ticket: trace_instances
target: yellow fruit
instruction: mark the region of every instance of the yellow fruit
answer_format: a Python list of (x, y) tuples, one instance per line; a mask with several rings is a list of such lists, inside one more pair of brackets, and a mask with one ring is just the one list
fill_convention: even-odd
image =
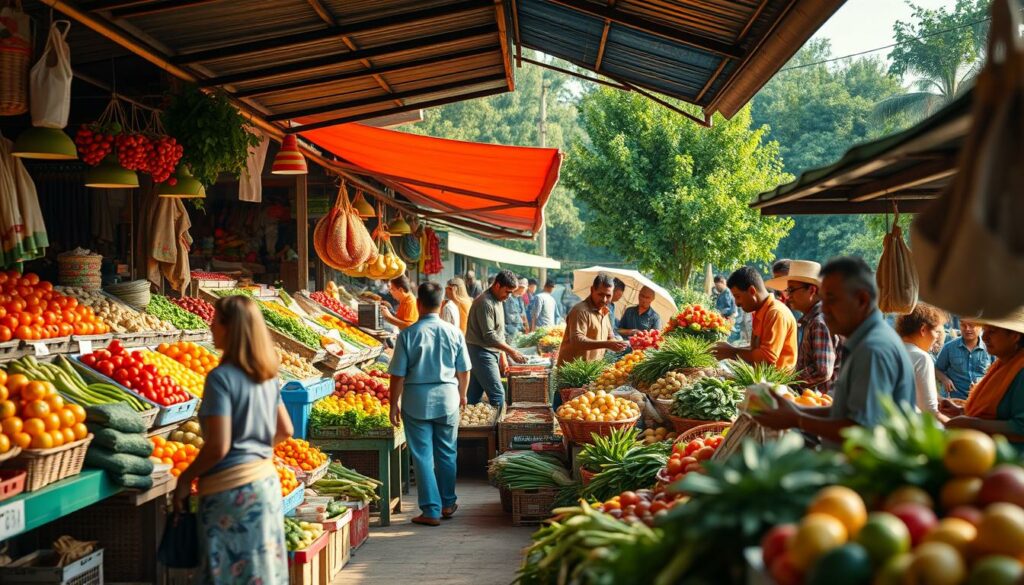
[(867, 510), (862, 498), (854, 490), (841, 486), (830, 486), (820, 491), (808, 509), (808, 513), (818, 513), (830, 515), (840, 521), (846, 529), (849, 538), (854, 537), (867, 521)]
[(966, 558), (972, 544), (978, 536), (978, 530), (974, 525), (960, 518), (947, 518), (940, 521), (938, 525), (925, 536), (924, 542), (943, 542), (955, 548), (960, 555)]
[(883, 508), (887, 510), (900, 504), (905, 503), (916, 503), (928, 508), (934, 509), (934, 503), (930, 495), (922, 489), (915, 486), (908, 485), (900, 487), (895, 490), (886, 498)]
[(825, 553), (844, 544), (848, 538), (847, 530), (841, 521), (830, 515), (815, 513), (811, 513), (804, 517), (791, 541), (789, 552), (794, 565), (802, 571), (806, 570), (821, 556)]
[(973, 505), (976, 501), (984, 480), (978, 477), (965, 476), (954, 478), (948, 481), (943, 487), (940, 494), (940, 502), (944, 510), (950, 510), (958, 506)]
[(904, 577), (904, 583), (911, 585), (958, 585), (965, 581), (967, 574), (964, 560), (954, 547), (943, 542), (928, 542), (920, 545), (913, 553), (913, 558)]
[(1004, 503), (995, 503), (987, 507), (984, 512), (981, 523), (978, 527), (978, 535), (974, 542), (974, 550), (984, 555), (993, 554), (1000, 554), (1017, 558), (1024, 554), (1024, 510), (1014, 504)]
[(996, 456), (996, 445), (989, 435), (973, 429), (962, 429), (955, 432), (947, 445), (944, 457), (944, 464), (951, 473), (958, 476), (981, 476), (995, 464)]

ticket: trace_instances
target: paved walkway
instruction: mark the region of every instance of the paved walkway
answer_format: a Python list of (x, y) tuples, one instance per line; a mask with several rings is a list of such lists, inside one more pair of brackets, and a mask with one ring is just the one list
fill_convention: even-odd
[(385, 528), (371, 527), (368, 541), (354, 552), (350, 563), (333, 583), (337, 585), (394, 585), (398, 583), (461, 585), (509, 585), (514, 578), (521, 560), (521, 550), (529, 544), (529, 538), (536, 527), (512, 527), (511, 516), (502, 512), (498, 491), (481, 479), (460, 479), (458, 485), (459, 509), (454, 518), (435, 528), (410, 524), (409, 519), (420, 513), (415, 505), (415, 486), (409, 496), (403, 496), (403, 513), (392, 516), (392, 526)]

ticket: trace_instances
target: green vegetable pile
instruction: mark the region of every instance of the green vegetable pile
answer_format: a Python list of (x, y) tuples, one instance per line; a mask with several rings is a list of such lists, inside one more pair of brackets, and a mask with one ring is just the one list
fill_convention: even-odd
[(594, 435), (592, 444), (585, 445), (581, 450), (577, 458), (579, 465), (586, 470), (597, 473), (601, 471), (605, 465), (617, 464), (625, 459), (631, 448), (637, 444), (639, 432), (634, 428), (621, 429), (617, 428), (612, 430), (609, 436)]
[(518, 348), (527, 348), (536, 347), (540, 341), (548, 332), (551, 329), (546, 327), (541, 327), (532, 332), (520, 334), (514, 341), (514, 345)]
[(177, 328), (184, 331), (199, 330), (204, 330), (208, 329), (207, 323), (200, 317), (176, 305), (162, 295), (156, 294), (152, 294), (149, 305), (145, 309), (146, 313), (170, 323)]
[(673, 336), (666, 338), (659, 349), (646, 352), (644, 359), (635, 366), (631, 374), (633, 379), (643, 383), (652, 384), (672, 371), (696, 368), (715, 367), (716, 361), (711, 352), (714, 345), (710, 342), (696, 337), (684, 336)]
[(312, 428), (337, 427), (346, 427), (355, 435), (365, 434), (370, 431), (391, 428), (390, 420), (386, 414), (369, 415), (357, 409), (353, 408), (340, 413), (319, 407), (315, 403), (310, 416), (310, 424)]
[(679, 417), (707, 421), (727, 421), (732, 420), (738, 415), (738, 408), (744, 397), (744, 389), (729, 380), (707, 377), (699, 380), (673, 394), (672, 414)]
[(731, 360), (727, 362), (727, 366), (731, 373), (728, 377), (737, 385), (744, 388), (752, 385), (763, 383), (774, 385), (791, 385), (799, 382), (799, 376), (791, 369), (781, 369), (766, 363), (750, 364), (741, 360)]
[(583, 358), (578, 358), (558, 367), (555, 371), (556, 388), (560, 389), (569, 388), (581, 388), (586, 386), (598, 378), (610, 365), (603, 361), (588, 361)]
[(284, 521), (286, 546), (288, 551), (296, 551), (306, 549), (318, 538), (324, 533), (323, 528), (321, 524), (302, 521), (298, 521), (285, 516)]
[[(283, 315), (268, 308), (263, 303), (256, 301), (268, 326), (286, 335), (308, 347), (317, 350), (321, 349), (320, 335), (305, 325), (297, 319)], [(250, 291), (243, 289), (218, 289), (215, 294), (222, 297), (237, 295), (254, 297)]]
[(530, 452), (507, 452), (490, 461), (489, 472), (499, 485), (515, 490), (524, 489), (559, 488), (575, 485), (568, 473), (559, 460), (552, 456)]
[[(376, 490), (382, 484), (377, 480), (364, 476), (337, 463), (331, 463), (325, 477), (310, 486), (318, 495), (366, 502), (379, 500)], [(344, 506), (337, 507), (332, 515), (332, 508), (328, 506), (328, 517), (334, 517), (344, 512)]]
[(672, 446), (668, 441), (650, 444), (636, 443), (628, 449), (620, 461), (603, 464), (599, 473), (583, 489), (581, 495), (589, 500), (605, 501), (625, 491), (649, 488), (654, 486), (658, 472), (667, 465)]

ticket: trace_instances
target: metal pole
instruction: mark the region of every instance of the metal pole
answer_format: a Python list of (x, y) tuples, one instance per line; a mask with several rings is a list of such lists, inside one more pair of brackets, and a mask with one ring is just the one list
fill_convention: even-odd
[[(546, 147), (546, 120), (547, 112), (546, 103), (547, 83), (543, 78), (544, 76), (542, 71), (540, 111), (539, 122), (539, 147)], [(540, 209), (542, 216), (539, 233), (539, 254), (543, 257), (547, 257), (547, 237), (546, 220), (544, 217), (544, 210)], [(547, 279), (547, 269), (542, 267), (539, 271), (539, 283), (542, 289)]]

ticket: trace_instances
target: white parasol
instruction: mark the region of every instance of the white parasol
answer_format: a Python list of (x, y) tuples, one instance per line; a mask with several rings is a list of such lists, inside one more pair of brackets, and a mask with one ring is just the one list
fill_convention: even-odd
[(585, 269), (575, 270), (573, 274), (574, 281), (573, 292), (584, 299), (588, 298), (594, 279), (599, 273), (604, 272), (624, 282), (626, 286), (623, 296), (616, 304), (616, 318), (621, 318), (627, 307), (637, 305), (639, 292), (645, 286), (651, 288), (655, 293), (655, 299), (651, 306), (661, 318), (662, 322), (666, 323), (674, 317), (678, 311), (672, 296), (665, 289), (637, 271), (594, 266)]

